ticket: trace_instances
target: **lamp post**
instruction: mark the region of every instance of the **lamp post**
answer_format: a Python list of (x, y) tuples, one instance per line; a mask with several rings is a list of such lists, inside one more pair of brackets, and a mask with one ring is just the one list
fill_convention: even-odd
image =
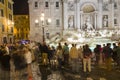
[[(42, 37), (44, 43), (45, 41), (45, 14), (43, 13), (41, 13), (41, 19), (40, 17), (42, 24)], [(51, 23), (51, 19), (49, 18), (48, 17), (47, 22), (49, 26), (49, 23)]]
[(44, 13), (41, 14), (42, 28), (42, 37), (44, 43), (45, 40), (44, 29)]

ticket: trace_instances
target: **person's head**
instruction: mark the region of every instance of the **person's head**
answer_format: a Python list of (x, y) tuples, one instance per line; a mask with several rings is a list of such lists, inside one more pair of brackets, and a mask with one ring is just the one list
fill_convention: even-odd
[(65, 44), (66, 47), (67, 45), (67, 43), (63, 43)]
[(57, 44), (60, 46), (61, 46), (61, 43)]
[(104, 47), (107, 45), (103, 44), (103, 48)]
[(113, 43), (113, 46), (116, 46), (116, 43)]
[(112, 45), (109, 43), (107, 43), (107, 46), (110, 47)]
[(86, 43), (85, 48), (89, 48), (89, 45), (87, 44)]

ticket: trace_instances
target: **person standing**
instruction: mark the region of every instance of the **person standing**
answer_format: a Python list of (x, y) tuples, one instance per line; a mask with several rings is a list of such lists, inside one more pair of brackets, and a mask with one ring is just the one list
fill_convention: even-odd
[(101, 55), (100, 57), (100, 55), (102, 51), (101, 46), (102, 45), (96, 45), (95, 49), (94, 47), (94, 51), (96, 58), (96, 65), (99, 65)]
[(108, 71), (111, 71), (112, 69), (111, 62), (112, 64), (112, 57), (113, 51), (111, 47), (111, 44), (109, 43), (107, 43), (107, 46), (103, 48), (103, 53), (105, 56), (105, 64)]
[(60, 69), (62, 67), (63, 55), (62, 47), (60, 43), (59, 44), (56, 51), (57, 58), (59, 66)]
[[(114, 42), (113, 44), (113, 52), (112, 59), (115, 61), (113, 62), (117, 62), (117, 54), (116, 50), (118, 47)], [(119, 45), (119, 44), (118, 43), (118, 45)]]
[(24, 55), (26, 60), (27, 66), (28, 78), (28, 79), (33, 78), (32, 70), (31, 66), (32, 62), (32, 54), (28, 48), (29, 47), (25, 47), (23, 48), (24, 52)]
[(49, 61), (48, 58), (49, 60), (48, 54), (49, 56), (49, 49), (46, 43), (47, 42), (43, 42), (43, 44), (41, 48), (42, 57), (42, 61), (43, 65), (47, 65)]
[(92, 52), (87, 43), (83, 48), (83, 71), (86, 72), (87, 72), (87, 68), (88, 68), (88, 72), (91, 72), (91, 60)]
[(69, 48), (67, 43), (64, 43), (63, 52), (64, 60), (64, 64), (67, 65), (69, 61)]
[(116, 48), (117, 58), (117, 63), (119, 70), (120, 68), (120, 41), (118, 44), (117, 50)]
[(72, 44), (72, 48), (71, 46), (69, 57), (71, 62), (72, 68), (73, 73), (74, 72), (78, 72), (79, 71), (78, 58), (79, 58), (78, 51), (75, 44)]

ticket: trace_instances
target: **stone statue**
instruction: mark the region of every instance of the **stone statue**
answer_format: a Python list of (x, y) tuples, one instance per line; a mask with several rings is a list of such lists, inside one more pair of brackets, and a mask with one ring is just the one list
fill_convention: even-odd
[(84, 29), (87, 30), (94, 30), (94, 29), (91, 23), (90, 22), (90, 18), (87, 18), (85, 24)]
[(94, 29), (91, 23), (87, 22), (86, 24), (87, 30), (93, 30)]
[(73, 28), (73, 23), (74, 25), (73, 20), (73, 16), (70, 16), (68, 20), (68, 28)]
[(103, 22), (103, 26), (106, 27), (107, 27), (108, 20), (106, 15), (105, 17), (104, 15)]

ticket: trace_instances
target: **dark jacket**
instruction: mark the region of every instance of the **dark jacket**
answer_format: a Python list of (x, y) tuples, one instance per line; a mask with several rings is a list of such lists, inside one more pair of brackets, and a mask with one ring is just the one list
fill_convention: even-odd
[(112, 57), (113, 51), (109, 46), (107, 46), (103, 48), (103, 53), (104, 53), (106, 58), (108, 58)]

